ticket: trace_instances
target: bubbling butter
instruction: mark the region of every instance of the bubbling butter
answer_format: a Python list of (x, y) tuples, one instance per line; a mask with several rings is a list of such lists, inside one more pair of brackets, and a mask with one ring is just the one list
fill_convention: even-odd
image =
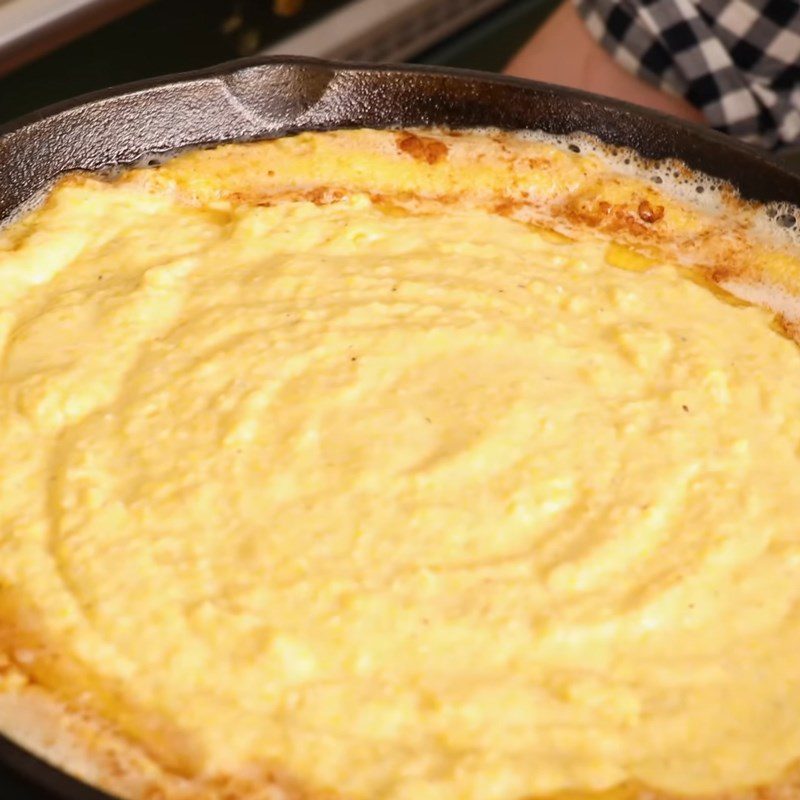
[[(766, 310), (725, 302), (666, 263), (619, 265), (622, 251), (595, 240), (570, 241), (482, 210), (444, 206), (438, 214), (397, 213), (359, 194), (322, 207), (302, 200), (265, 207), (190, 204), (139, 188), (84, 179), (57, 187), (29, 230), (0, 232), (0, 459), (0, 594), (12, 591), (40, 621), (41, 634), (101, 686), (127, 687), (111, 704), (99, 688), (94, 704), (144, 743), (139, 717), (163, 717), (190, 742), (205, 774), (232, 772), (251, 764), (278, 764), (310, 789), (333, 788), (352, 800), (507, 800), (566, 791), (591, 793), (629, 781), (676, 793), (713, 794), (776, 780), (800, 754), (800, 362), (796, 344), (778, 332)], [(52, 672), (37, 677), (58, 692), (69, 678)]]

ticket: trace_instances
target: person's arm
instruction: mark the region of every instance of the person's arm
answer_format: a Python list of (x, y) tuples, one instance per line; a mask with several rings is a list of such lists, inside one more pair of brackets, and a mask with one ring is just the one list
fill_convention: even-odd
[(561, 5), (505, 68), (507, 74), (578, 88), (646, 106), (696, 122), (704, 122), (703, 115), (684, 99), (666, 93), (646, 83), (623, 68), (590, 35), (570, 0), (566, 0)]

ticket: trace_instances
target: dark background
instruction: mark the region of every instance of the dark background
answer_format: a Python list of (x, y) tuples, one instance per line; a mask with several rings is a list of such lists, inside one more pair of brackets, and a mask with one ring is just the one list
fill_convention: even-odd
[[(246, 55), (280, 39), (343, 4), (347, 0), (307, 0), (302, 11), (294, 17), (282, 18), (272, 14), (270, 0), (159, 0), (119, 19), (0, 79), (0, 124), (46, 105), (83, 93), (153, 76), (197, 69)], [(558, 0), (511, 0), (507, 5), (433, 48), (414, 57), (416, 62), (498, 71), (532, 33)], [(230, 30), (230, 19), (237, 6), (245, 23), (236, 31)]]

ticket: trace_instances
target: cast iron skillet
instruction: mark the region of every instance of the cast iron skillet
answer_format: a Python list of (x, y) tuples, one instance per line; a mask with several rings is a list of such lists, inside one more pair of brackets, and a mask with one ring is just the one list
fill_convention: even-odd
[[(555, 134), (587, 131), (614, 145), (630, 147), (649, 158), (678, 158), (694, 169), (731, 182), (747, 199), (800, 203), (800, 178), (757, 150), (718, 133), (652, 111), (575, 90), (463, 70), (406, 66), (354, 65), (295, 58), (273, 58), (235, 62), (199, 72), (156, 79), (90, 95), (45, 109), (0, 129), (0, 221), (65, 171), (77, 169), (101, 169), (188, 147), (233, 140), (270, 138), (303, 130), (363, 127), (383, 128), (434, 125), (458, 128), (488, 126), (510, 129), (538, 129)], [(109, 800), (108, 796), (72, 779), (0, 736), (0, 763), (40, 789), (30, 800)]]

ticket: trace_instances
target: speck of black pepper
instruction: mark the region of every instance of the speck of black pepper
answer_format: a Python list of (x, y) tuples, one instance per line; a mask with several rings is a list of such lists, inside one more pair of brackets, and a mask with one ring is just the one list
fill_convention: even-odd
[(432, 420), (428, 417), (426, 415), (425, 420), (430, 424), (432, 424)]
[(350, 360), (352, 361), (350, 362), (355, 362), (359, 359), (358, 358), (357, 356), (351, 356)]
[(689, 407), (686, 405), (682, 405), (682, 409), (686, 412), (688, 413), (689, 411)]
[(398, 291), (398, 287), (395, 285), (396, 286), (392, 286), (391, 290), (392, 292), (396, 292)]

